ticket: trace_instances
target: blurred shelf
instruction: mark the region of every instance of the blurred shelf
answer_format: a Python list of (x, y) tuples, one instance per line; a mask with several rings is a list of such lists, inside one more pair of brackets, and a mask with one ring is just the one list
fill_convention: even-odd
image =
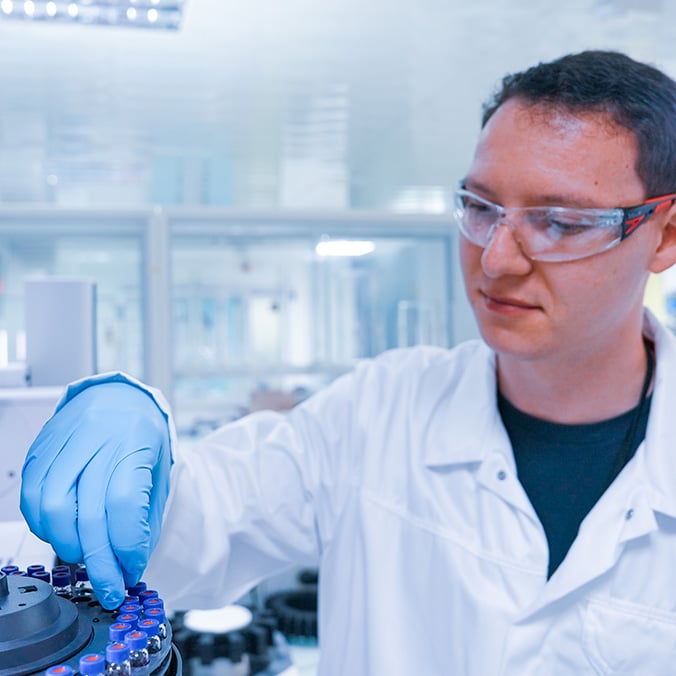
[(202, 366), (179, 368), (174, 371), (175, 380), (184, 379), (235, 378), (254, 377), (266, 377), (298, 375), (325, 375), (333, 377), (349, 372), (356, 366), (357, 362), (350, 364), (317, 363), (305, 365), (284, 364), (247, 366), (247, 365), (228, 367), (206, 367)]

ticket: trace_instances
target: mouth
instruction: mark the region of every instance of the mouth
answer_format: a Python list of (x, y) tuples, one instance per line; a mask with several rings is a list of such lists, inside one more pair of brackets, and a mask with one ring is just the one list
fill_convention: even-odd
[(508, 296), (494, 295), (481, 291), (480, 292), (486, 306), (490, 310), (505, 313), (519, 313), (532, 311), (541, 309), (539, 305), (534, 305), (522, 299)]

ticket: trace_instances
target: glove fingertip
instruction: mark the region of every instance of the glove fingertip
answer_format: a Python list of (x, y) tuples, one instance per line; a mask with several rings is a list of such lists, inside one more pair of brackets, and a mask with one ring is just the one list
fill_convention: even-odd
[(112, 591), (106, 593), (99, 592), (96, 596), (103, 607), (108, 610), (112, 610), (117, 608), (123, 603), (125, 596), (124, 592)]

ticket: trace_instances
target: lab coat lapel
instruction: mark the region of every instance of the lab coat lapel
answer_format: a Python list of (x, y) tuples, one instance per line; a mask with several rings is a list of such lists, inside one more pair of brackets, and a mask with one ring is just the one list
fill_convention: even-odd
[(541, 595), (522, 617), (526, 618), (589, 583), (605, 573), (615, 565), (627, 544), (658, 529), (657, 512), (676, 519), (676, 417), (673, 413), (673, 403), (676, 399), (676, 338), (659, 324), (650, 313), (646, 311), (644, 333), (655, 342), (657, 361), (656, 376), (646, 437), (634, 456), (583, 521), (577, 537), (563, 562), (545, 586)]
[(516, 467), (510, 442), (497, 408), (496, 355), (485, 343), (477, 341), (467, 347), (468, 354), (458, 361), (466, 366), (460, 374), (442, 410), (434, 418), (425, 442), (425, 465), (432, 470), (476, 462), (476, 479), (479, 484), (528, 516), (532, 520), (537, 521), (537, 517), (516, 475)]

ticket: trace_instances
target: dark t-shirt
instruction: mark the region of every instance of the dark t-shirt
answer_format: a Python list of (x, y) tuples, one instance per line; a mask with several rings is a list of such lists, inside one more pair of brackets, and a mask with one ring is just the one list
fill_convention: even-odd
[[(609, 485), (633, 420), (641, 405), (615, 418), (595, 423), (574, 425), (554, 423), (534, 417), (517, 409), (502, 395), (498, 393), (498, 408), (512, 445), (519, 478), (543, 526), (549, 546), (549, 578), (566, 555), (577, 534), (580, 524)], [(641, 411), (626, 460), (630, 459), (644, 438), (648, 420), (650, 397)]]

